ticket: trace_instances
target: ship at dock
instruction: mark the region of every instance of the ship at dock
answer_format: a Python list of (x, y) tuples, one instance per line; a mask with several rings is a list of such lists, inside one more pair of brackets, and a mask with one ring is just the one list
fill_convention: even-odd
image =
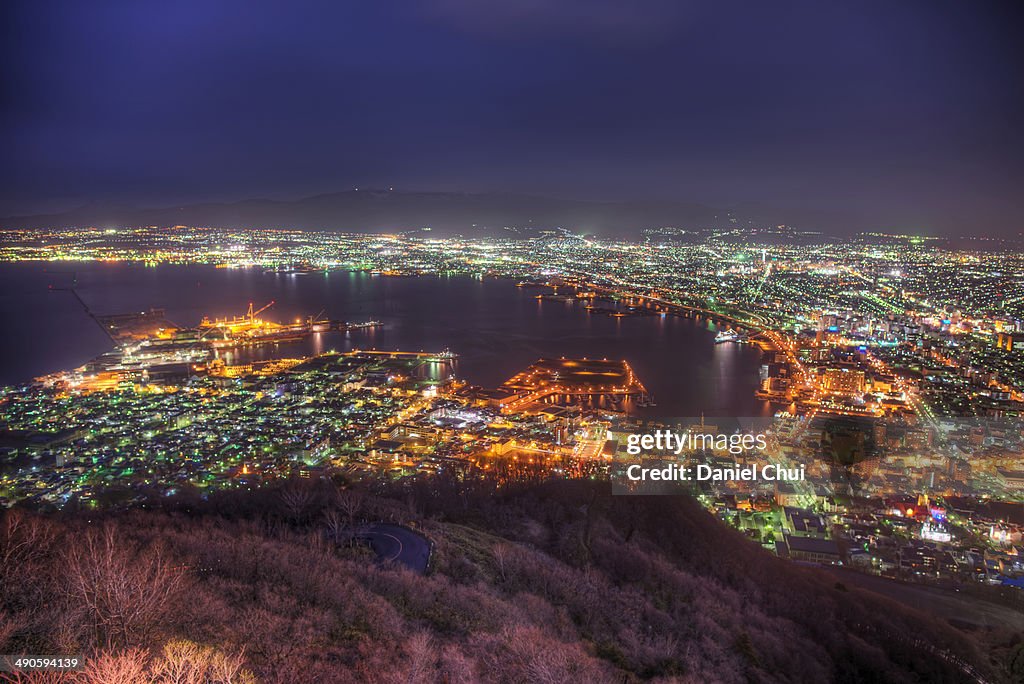
[(714, 339), (715, 344), (719, 344), (731, 342), (741, 342), (745, 340), (745, 337), (741, 334), (730, 328), (719, 332)]
[(228, 318), (204, 318), (196, 328), (176, 330), (171, 339), (183, 341), (190, 339), (197, 343), (206, 343), (216, 350), (223, 350), (299, 340), (316, 333), (374, 328), (383, 325), (378, 321), (369, 321), (357, 323), (325, 318), (322, 311), (315, 315), (297, 319), (292, 323), (281, 323), (263, 318), (261, 314), (276, 303), (272, 301), (257, 310), (251, 302), (245, 315)]
[(271, 302), (258, 310), (251, 303), (245, 315), (221, 318), (204, 317), (196, 327), (178, 327), (166, 319), (162, 310), (155, 309), (136, 314), (96, 315), (89, 312), (115, 344), (115, 348), (85, 363), (80, 370), (94, 378), (103, 377), (115, 384), (123, 379), (140, 378), (154, 379), (168, 375), (186, 376), (219, 356), (219, 352), (302, 340), (311, 335), (331, 331), (345, 332), (380, 327), (383, 323), (373, 320), (355, 323), (323, 317), (323, 311), (315, 315), (297, 319), (292, 323), (281, 323), (262, 318), (261, 314), (275, 304)]

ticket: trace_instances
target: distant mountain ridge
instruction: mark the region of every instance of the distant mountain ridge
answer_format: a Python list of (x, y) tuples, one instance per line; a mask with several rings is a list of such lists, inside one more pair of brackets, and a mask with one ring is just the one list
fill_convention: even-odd
[(285, 228), (355, 232), (385, 232), (429, 228), (445, 234), (501, 231), (504, 227), (531, 228), (563, 228), (600, 235), (636, 235), (642, 229), (669, 226), (692, 229), (728, 224), (727, 211), (695, 203), (652, 201), (604, 202), (562, 199), (524, 194), (494, 193), (406, 192), (385, 190), (354, 190), (313, 196), (291, 201), (253, 199), (234, 202), (190, 204), (176, 207), (154, 208), (91, 204), (61, 213), (0, 218), (0, 226), (7, 228), (39, 228), (77, 226), (109, 227), (143, 225), (185, 225), (233, 228)]

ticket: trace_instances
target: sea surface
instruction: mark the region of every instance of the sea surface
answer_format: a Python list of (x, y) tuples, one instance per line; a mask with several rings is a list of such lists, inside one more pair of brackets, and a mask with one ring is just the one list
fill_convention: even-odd
[(90, 262), (0, 263), (0, 384), (16, 384), (46, 373), (75, 367), (111, 348), (112, 343), (70, 291), (52, 288), (73, 288), (95, 315), (164, 308), (169, 319), (180, 326), (195, 326), (202, 318), (244, 315), (251, 301), (257, 309), (274, 300), (262, 317), (283, 322), (316, 314), (352, 322), (379, 320), (382, 328), (317, 334), (303, 341), (267, 346), (227, 355), (229, 361), (309, 355), (329, 350), (374, 349), (439, 351), (449, 349), (457, 354), (456, 374), (474, 384), (493, 388), (542, 356), (626, 359), (658, 404), (641, 412), (653, 416), (760, 416), (769, 413), (768, 404), (755, 398), (761, 354), (757, 347), (732, 343), (714, 345), (715, 326), (707, 321), (669, 316), (610, 317), (586, 312), (582, 303), (538, 300), (540, 290), (516, 287), (514, 281), (465, 277), (390, 277), (358, 272), (295, 274), (268, 273), (262, 268), (223, 269), (202, 265), (158, 265)]

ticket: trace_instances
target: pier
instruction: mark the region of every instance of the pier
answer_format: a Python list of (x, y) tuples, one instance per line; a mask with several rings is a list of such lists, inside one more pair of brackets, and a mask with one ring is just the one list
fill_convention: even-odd
[(502, 405), (506, 410), (516, 410), (531, 403), (550, 401), (557, 403), (573, 398), (605, 398), (617, 400), (627, 397), (635, 397), (645, 401), (649, 399), (646, 388), (636, 377), (628, 363), (623, 360), (604, 360), (554, 358), (542, 358), (504, 383), (500, 389), (513, 393), (512, 399)]

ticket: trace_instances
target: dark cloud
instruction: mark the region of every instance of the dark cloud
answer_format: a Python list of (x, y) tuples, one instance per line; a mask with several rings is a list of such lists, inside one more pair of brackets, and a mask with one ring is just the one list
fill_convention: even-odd
[(644, 40), (661, 40), (673, 35), (694, 11), (689, 3), (666, 0), (564, 0), (557, 2), (546, 0), (522, 0), (518, 2), (503, 2), (499, 0), (427, 0), (422, 7), (425, 13), (467, 31), (482, 33), (490, 39), (518, 37), (526, 33), (540, 34), (556, 40), (567, 36), (587, 38), (615, 45)]
[(757, 203), (860, 215), (866, 228), (895, 227), (958, 233), (1019, 232), (1023, 209), (1024, 133), (1017, 18), (1014, 5), (908, 0), (901, 2), (666, 2), (453, 0), (353, 2), (224, 2), (119, 0), (97, 3), (33, 1), (3, 4), (1, 143), (4, 150), (0, 213), (47, 210), (95, 199), (157, 204), (257, 196), (287, 197), (367, 185), (446, 190), (509, 190), (588, 198), (659, 198), (731, 205)]

